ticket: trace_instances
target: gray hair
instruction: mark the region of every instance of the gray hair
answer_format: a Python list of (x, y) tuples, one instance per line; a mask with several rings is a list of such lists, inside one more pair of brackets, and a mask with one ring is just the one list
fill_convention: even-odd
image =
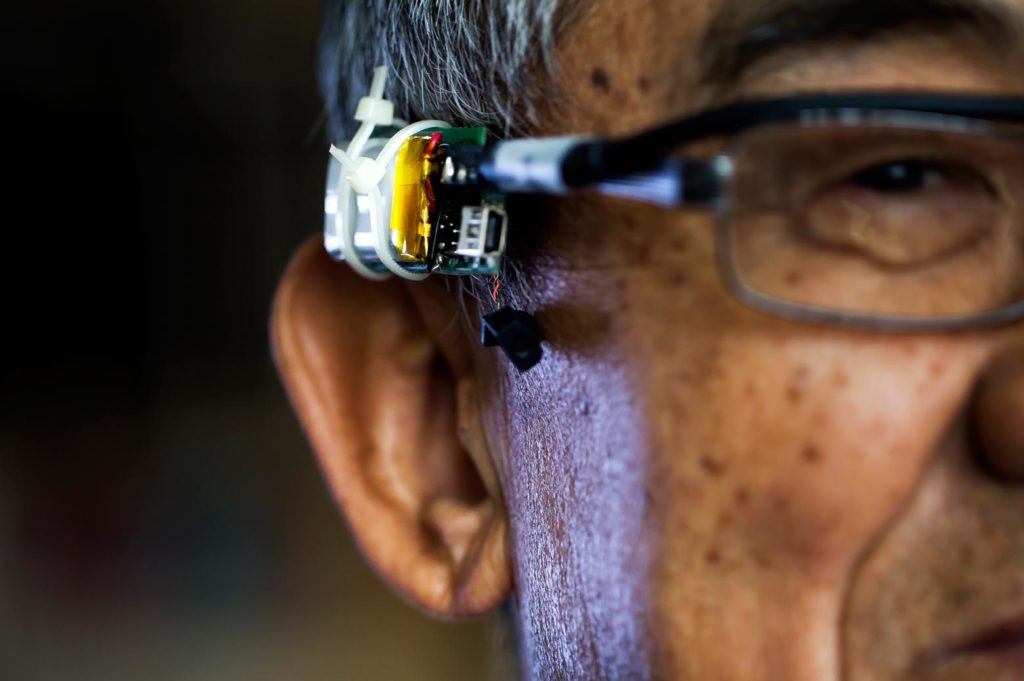
[(352, 116), (359, 98), (367, 93), (373, 67), (384, 64), (389, 70), (388, 97), (395, 102), (397, 114), (408, 119), (442, 119), (461, 126), (483, 126), (502, 136), (525, 131), (536, 123), (538, 98), (550, 93), (546, 90), (554, 74), (551, 57), (557, 36), (569, 19), (569, 5), (578, 5), (580, 0), (327, 0), (320, 52), (320, 77), (332, 141), (340, 141), (353, 131)]

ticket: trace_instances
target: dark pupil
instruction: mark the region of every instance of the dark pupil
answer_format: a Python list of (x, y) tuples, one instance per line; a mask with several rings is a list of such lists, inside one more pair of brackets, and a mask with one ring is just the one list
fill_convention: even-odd
[(878, 192), (902, 192), (922, 189), (925, 184), (926, 175), (931, 166), (925, 162), (909, 160), (887, 163), (875, 166), (861, 172), (853, 177), (853, 181), (858, 185)]

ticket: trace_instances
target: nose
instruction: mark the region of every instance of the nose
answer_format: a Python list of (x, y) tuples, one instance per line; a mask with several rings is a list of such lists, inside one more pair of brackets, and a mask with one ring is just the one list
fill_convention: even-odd
[(973, 429), (979, 457), (983, 466), (999, 479), (1012, 482), (1024, 482), (1024, 344), (1000, 355), (988, 365), (979, 381), (972, 412)]

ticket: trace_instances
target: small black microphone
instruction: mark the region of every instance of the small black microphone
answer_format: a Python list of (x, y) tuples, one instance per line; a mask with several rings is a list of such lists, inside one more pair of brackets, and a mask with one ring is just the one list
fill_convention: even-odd
[(499, 346), (519, 372), (525, 372), (537, 364), (544, 354), (540, 342), (539, 329), (535, 318), (530, 313), (506, 307), (482, 317), (481, 334), (481, 343), (487, 347)]

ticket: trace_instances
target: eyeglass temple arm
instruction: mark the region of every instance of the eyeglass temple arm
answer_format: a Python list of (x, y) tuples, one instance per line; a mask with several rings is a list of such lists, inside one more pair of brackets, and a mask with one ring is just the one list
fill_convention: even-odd
[(584, 137), (564, 137), (506, 141), (483, 147), (453, 147), (451, 164), (445, 175), (449, 182), (458, 183), (460, 178), (476, 178), (492, 189), (506, 193), (562, 195), (585, 189), (604, 195), (668, 207), (701, 206), (714, 202), (722, 195), (722, 179), (726, 170), (723, 158), (693, 160), (659, 157), (648, 159), (636, 159), (636, 166), (644, 169), (628, 174), (607, 174), (600, 158), (605, 142)]
[(650, 171), (610, 178), (592, 185), (588, 189), (603, 195), (652, 204), (668, 208), (688, 207), (699, 208), (715, 204), (724, 194), (724, 179), (727, 170), (725, 157), (706, 160), (667, 159)]

